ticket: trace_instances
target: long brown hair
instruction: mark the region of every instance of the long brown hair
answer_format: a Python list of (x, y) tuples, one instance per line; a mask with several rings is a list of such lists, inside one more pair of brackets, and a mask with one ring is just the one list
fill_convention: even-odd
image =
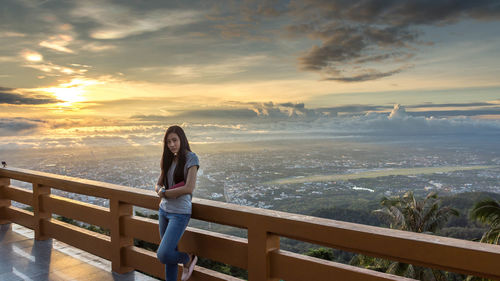
[(178, 135), (180, 142), (180, 148), (177, 157), (177, 164), (175, 168), (173, 176), (173, 180), (174, 184), (178, 183), (185, 180), (184, 176), (184, 167), (186, 163), (186, 156), (188, 151), (191, 151), (187, 138), (182, 128), (176, 125), (169, 127), (166, 132), (164, 138), (163, 154), (161, 161), (161, 168), (164, 173), (163, 181), (168, 187), (168, 171), (170, 168), (175, 157), (168, 147), (167, 138), (168, 134), (174, 133)]

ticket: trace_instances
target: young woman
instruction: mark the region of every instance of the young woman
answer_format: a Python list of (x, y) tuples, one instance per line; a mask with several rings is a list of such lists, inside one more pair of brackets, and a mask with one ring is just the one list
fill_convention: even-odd
[(190, 220), (192, 206), (191, 204), (192, 194), (195, 188), (197, 171), (199, 167), (199, 161), (197, 155), (191, 151), (187, 138), (182, 128), (178, 126), (172, 126), (168, 128), (164, 137), (164, 144), (163, 153), (161, 161), (161, 173), (155, 189), (161, 199), (159, 211), (159, 228), (161, 240), (157, 253), (157, 257), (162, 263), (166, 265), (166, 281), (177, 281), (178, 263), (183, 263), (182, 281), (189, 279), (197, 261), (197, 256), (178, 251), (177, 245)]

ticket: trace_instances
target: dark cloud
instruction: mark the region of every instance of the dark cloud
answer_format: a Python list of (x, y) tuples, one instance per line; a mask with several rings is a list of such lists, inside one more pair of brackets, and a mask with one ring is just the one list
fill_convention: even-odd
[(475, 103), (455, 103), (437, 104), (433, 104), (435, 103), (429, 104), (425, 104), (411, 105), (405, 107), (407, 108), (423, 108), (442, 107), (467, 107), (486, 106), (491, 106), (495, 104), (482, 102), (477, 102)]
[(386, 53), (388, 54), (371, 55), (362, 57), (355, 60), (354, 61), (355, 64), (361, 64), (369, 62), (380, 62), (391, 58), (400, 57), (401, 55), (401, 53)]
[(14, 118), (0, 118), (0, 131), (3, 136), (11, 135), (12, 134), (16, 135), (20, 133), (23, 133), (35, 130), (46, 125), (46, 121), (41, 120), (37, 119), (31, 119), (25, 118), (18, 117)]
[[(330, 118), (338, 116), (347, 117), (363, 116), (368, 113), (372, 113), (379, 114), (385, 118), (394, 107), (393, 105), (379, 105), (357, 104), (329, 107), (311, 108), (307, 108), (304, 103), (294, 103), (290, 102), (282, 103), (275, 103), (271, 102), (263, 103), (250, 102), (252, 103), (228, 102), (232, 108), (216, 109), (208, 109), (185, 111), (175, 113), (171, 112), (172, 115), (137, 115), (131, 116), (132, 120), (154, 124), (160, 124), (176, 122), (212, 122), (225, 124), (234, 122), (265, 123), (280, 121), (302, 121), (306, 122), (322, 120), (334, 120)], [(500, 106), (491, 103), (477, 102), (479, 103), (447, 104), (428, 104), (414, 105), (405, 107), (411, 111), (405, 111), (402, 106), (398, 116), (401, 115), (417, 118), (432, 117), (441, 118), (463, 116), (470, 117), (482, 115), (500, 115)], [(418, 110), (430, 107), (440, 108), (438, 110)], [(464, 110), (455, 109), (463, 106)], [(477, 107), (472, 110), (467, 107)], [(450, 110), (445, 109), (450, 106)]]
[(301, 119), (314, 119), (325, 114), (319, 110), (305, 108), (304, 103), (291, 103), (291, 102), (276, 104), (272, 102), (264, 103), (251, 103), (229, 102), (232, 108), (224, 108), (192, 110), (188, 111), (170, 112), (170, 115), (158, 115), (154, 114), (150, 115), (134, 115), (129, 118), (143, 122), (155, 123), (170, 122), (198, 122), (202, 120), (205, 122), (218, 122), (227, 123), (243, 121), (267, 121), (271, 122), (281, 120), (287, 120), (296, 118)]
[(305, 104), (303, 103), (293, 103), (289, 102), (287, 103), (283, 103), (279, 104), (279, 106), (288, 107), (292, 108), (303, 109), (305, 108)]
[(10, 88), (0, 87), (0, 104), (24, 105), (33, 105), (48, 104), (61, 102), (61, 101), (48, 96), (42, 95), (31, 95), (21, 94), (13, 92), (15, 89)]
[(155, 115), (135, 115), (130, 118), (142, 121), (157, 122), (167, 122), (177, 120), (231, 120), (239, 120), (253, 118), (257, 117), (257, 113), (255, 111), (248, 109), (215, 109), (211, 110), (200, 110), (184, 111), (177, 114), (173, 116)]
[[(465, 0), (451, 1), (444, 0), (424, 1), (374, 0), (354, 1), (332, 0), (308, 0), (304, 1), (291, 1), (288, 12), (296, 21), (286, 28), (289, 37), (307, 36), (313, 39), (321, 40), (321, 44), (313, 46), (299, 58), (299, 67), (304, 70), (320, 72), (330, 80), (346, 82), (354, 82), (378, 79), (396, 74), (407, 68), (408, 62), (419, 45), (433, 43), (419, 41), (420, 34), (419, 27), (425, 25), (443, 25), (453, 23), (463, 19), (490, 20), (500, 20), (500, 6), (496, 0), (469, 1)], [(383, 63), (388, 62), (401, 64), (397, 70), (391, 71), (384, 70), (368, 71), (364, 69), (364, 63)]]
[(313, 46), (306, 54), (299, 58), (299, 64), (302, 69), (313, 71), (320, 71), (327, 74), (326, 80), (332, 80), (346, 82), (355, 82), (379, 79), (396, 74), (408, 67), (402, 66), (395, 70), (387, 71), (367, 70), (359, 67), (366, 63), (375, 62), (379, 63), (386, 61), (404, 63), (405, 58), (410, 58), (412, 55), (407, 52), (399, 49), (407, 49), (408, 44), (416, 41), (417, 34), (400, 27), (376, 28), (368, 26), (358, 27), (347, 27), (343, 26), (330, 30), (323, 31), (317, 36), (323, 40), (322, 46)]
[(459, 116), (467, 116), (490, 115), (498, 115), (500, 118), (500, 108), (493, 108), (491, 109), (486, 109), (464, 110), (439, 110), (420, 112), (408, 112), (409, 115), (414, 116), (436, 117)]
[(364, 81), (373, 80), (393, 75), (398, 73), (404, 70), (407, 67), (403, 67), (398, 69), (386, 72), (382, 72), (371, 70), (365, 70), (365, 73), (360, 74), (353, 76), (338, 76), (326, 78), (323, 80), (329, 80), (345, 82), (359, 82)]
[(455, 22), (464, 18), (471, 18), (481, 20), (499, 19), (500, 13), (500, 6), (496, 0), (479, 0), (475, 1), (461, 0), (422, 0), (418, 1), (410, 0), (370, 0), (356, 1), (334, 0), (301, 0), (292, 2), (290, 6), (294, 14), (305, 16), (315, 13), (319, 15), (323, 18), (334, 18), (369, 24), (384, 24), (394, 26), (403, 26), (429, 24), (440, 25)]
[(339, 113), (357, 113), (364, 114), (369, 111), (383, 111), (388, 110), (393, 108), (393, 106), (370, 105), (347, 105), (345, 106), (341, 106), (324, 108), (320, 108), (317, 110), (322, 112)]
[[(207, 109), (175, 112), (170, 112), (170, 115), (137, 115), (131, 116), (131, 120), (153, 124), (162, 124), (176, 122), (205, 122), (224, 123), (224, 124), (236, 122), (261, 123), (266, 123), (280, 121), (302, 121), (307, 122), (320, 120), (324, 119), (329, 120), (335, 116), (349, 117), (362, 116), (368, 113), (372, 113), (381, 114), (386, 117), (393, 108), (393, 105), (381, 105), (359, 104), (346, 105), (329, 107), (309, 108), (303, 103), (294, 103), (290, 102), (280, 103), (267, 102), (263, 103), (252, 102), (248, 103), (236, 102), (229, 102), (230, 108)], [(442, 118), (460, 116), (465, 116), (470, 117), (482, 115), (500, 115), (500, 106), (491, 103), (477, 102), (479, 103), (447, 104), (426, 104), (414, 105), (405, 107), (411, 111), (404, 111), (404, 107), (400, 107), (405, 116), (414, 117), (431, 117)], [(439, 108), (439, 110), (418, 110), (431, 107)], [(464, 110), (455, 109), (463, 106)], [(445, 107), (450, 107), (449, 111)], [(470, 109), (467, 107), (477, 107)]]
[(302, 68), (306, 70), (321, 70), (326, 67), (332, 62), (342, 62), (356, 58), (361, 56), (361, 51), (366, 48), (367, 43), (360, 34), (356, 34), (355, 29), (347, 28), (338, 28), (331, 37), (323, 42), (322, 46), (315, 46), (307, 53), (299, 59)]

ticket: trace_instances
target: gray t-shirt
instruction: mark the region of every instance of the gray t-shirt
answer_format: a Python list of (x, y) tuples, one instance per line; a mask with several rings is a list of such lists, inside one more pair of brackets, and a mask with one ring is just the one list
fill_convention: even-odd
[[(160, 207), (165, 211), (170, 213), (185, 214), (191, 214), (192, 206), (191, 202), (192, 196), (191, 194), (185, 194), (175, 198), (162, 198), (160, 203)], [(184, 178), (186, 178), (188, 169), (193, 166), (199, 166), (199, 160), (196, 154), (192, 152), (188, 151), (186, 155), (186, 163), (184, 167)], [(173, 180), (173, 174), (177, 163), (173, 163), (167, 172), (167, 183), (164, 182), (165, 187), (170, 187), (174, 185)]]

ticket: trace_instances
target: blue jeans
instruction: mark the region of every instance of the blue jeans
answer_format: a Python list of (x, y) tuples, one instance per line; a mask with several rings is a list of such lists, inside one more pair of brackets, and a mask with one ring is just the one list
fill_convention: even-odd
[(188, 264), (189, 260), (189, 257), (187, 253), (181, 252), (178, 251), (177, 245), (181, 237), (187, 226), (191, 216), (190, 214), (182, 214), (168, 213), (160, 208), (159, 211), (159, 229), (161, 240), (161, 242), (157, 251), (157, 256), (161, 263), (165, 264), (166, 278), (167, 281), (173, 281), (177, 280), (178, 268), (178, 263)]

